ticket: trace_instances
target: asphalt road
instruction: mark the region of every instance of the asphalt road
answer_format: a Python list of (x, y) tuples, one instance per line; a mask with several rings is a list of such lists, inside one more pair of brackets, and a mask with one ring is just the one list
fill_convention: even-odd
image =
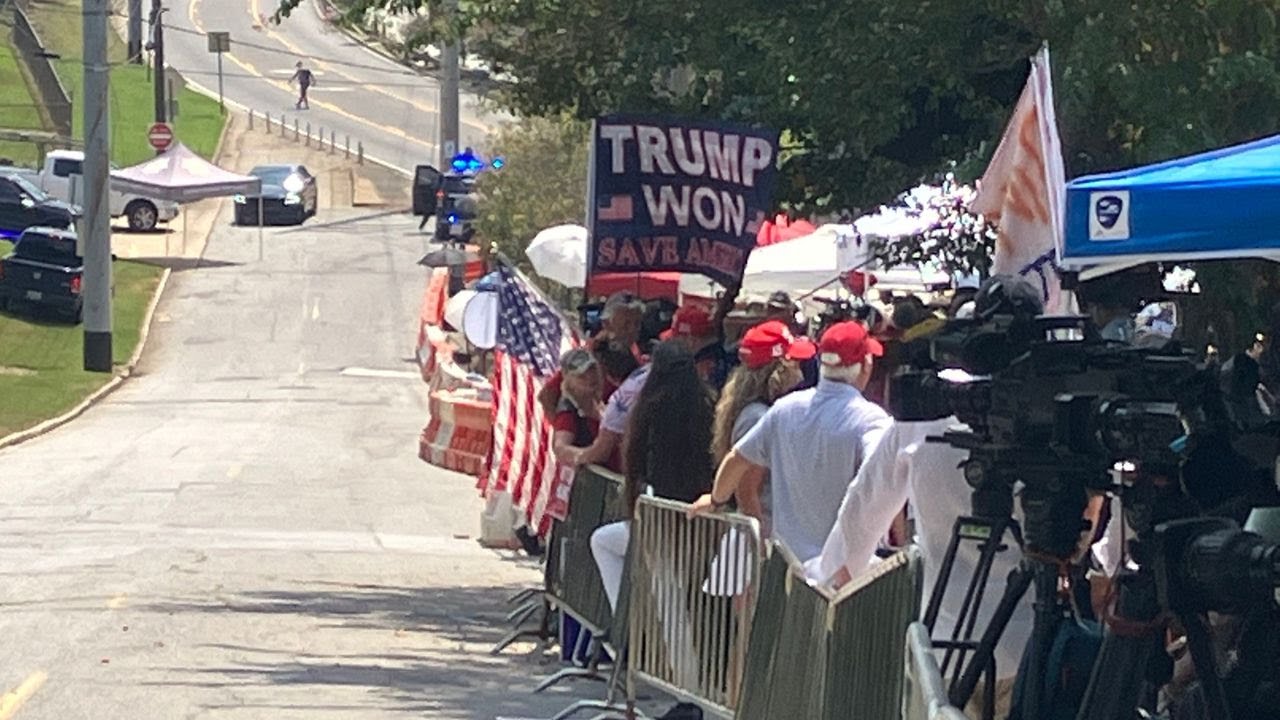
[[(166, 14), (166, 62), (189, 81), (211, 91), (218, 90), (217, 59), (207, 51), (206, 31), (229, 31), (233, 50), (223, 58), (225, 98), (236, 104), (278, 118), (283, 112), (290, 127), (296, 117), (304, 130), (309, 122), (314, 133), (335, 131), (340, 146), (349, 135), (353, 148), (361, 141), (368, 156), (406, 172), (421, 163), (437, 164), (438, 156), (438, 82), (418, 74), (363, 47), (344, 34), (324, 24), (312, 2), (306, 2), (280, 25), (264, 24), (261, 19), (276, 8), (272, 0), (175, 0)], [(463, 92), (460, 114), (462, 143), (479, 148), (500, 116), (488, 112), (474, 93)], [(318, 80), (311, 91), (310, 110), (295, 111), (297, 89), (287, 83), (298, 60), (306, 61)]]
[(530, 562), (481, 548), (475, 542), (480, 506), (473, 479), (427, 466), (416, 458), (416, 433), (424, 422), (423, 384), (408, 361), (424, 274), (415, 263), (425, 245), (412, 217), (326, 210), (302, 229), (268, 229), (263, 262), (258, 261), (256, 231), (226, 225), (226, 208), (199, 267), (176, 271), (158, 309), (152, 339), (137, 376), (78, 420), (42, 437), (0, 452), (0, 691), (0, 717), (27, 720), (226, 718), (443, 718), (546, 717), (569, 702), (564, 696), (528, 696), (536, 676), (554, 669), (540, 655), (491, 658), (484, 652), (500, 634), (505, 597), (539, 577)]

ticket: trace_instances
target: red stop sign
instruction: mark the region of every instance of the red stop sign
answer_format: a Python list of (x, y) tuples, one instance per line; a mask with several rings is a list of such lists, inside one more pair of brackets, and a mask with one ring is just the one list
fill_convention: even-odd
[(150, 126), (148, 133), (148, 141), (153, 148), (159, 152), (165, 152), (171, 145), (174, 138), (172, 129), (167, 123), (157, 122)]

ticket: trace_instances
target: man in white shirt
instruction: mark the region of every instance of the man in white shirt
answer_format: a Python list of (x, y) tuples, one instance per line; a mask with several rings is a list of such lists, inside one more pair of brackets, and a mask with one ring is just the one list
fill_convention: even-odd
[[(895, 423), (867, 459), (846, 492), (835, 523), (820, 555), (805, 565), (811, 582), (840, 585), (877, 562), (875, 552), (880, 537), (907, 500), (915, 512), (915, 528), (925, 567), (923, 601), (929, 602), (956, 518), (971, 514), (971, 490), (958, 466), (968, 458), (968, 452), (925, 439), (952, 429), (967, 429), (954, 417), (928, 422)], [(935, 626), (935, 637), (949, 637), (957, 621), (966, 586), (977, 570), (980, 552), (977, 542), (961, 542)], [(1014, 677), (1032, 628), (1032, 615), (1029, 597), (1019, 603), (995, 650), (997, 676), (1007, 681)], [(1022, 554), (1007, 534), (1005, 540), (1010, 548), (995, 554), (975, 629), (977, 638), (985, 629), (1004, 592), (1008, 575), (1017, 566)]]
[(819, 342), (821, 365), (818, 387), (792, 393), (778, 400), (728, 454), (720, 466), (712, 493), (700, 497), (691, 507), (690, 514), (707, 513), (726, 506), (739, 487), (748, 479), (762, 480), (767, 471), (773, 508), (773, 537), (782, 542), (803, 562), (817, 556), (835, 521), (839, 503), (856, 472), (892, 423), (888, 415), (860, 393), (870, 379), (875, 357), (882, 355), (883, 348), (859, 322), (842, 322), (829, 327)]

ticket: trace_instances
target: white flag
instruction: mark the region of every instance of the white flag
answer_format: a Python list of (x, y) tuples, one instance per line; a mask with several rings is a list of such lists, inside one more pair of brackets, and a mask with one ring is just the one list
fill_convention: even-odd
[(1075, 303), (1070, 294), (1061, 292), (1056, 260), (1061, 249), (1066, 186), (1060, 139), (1057, 128), (1051, 78), (1049, 52), (1046, 46), (1033, 59), (1029, 78), (999, 145), (980, 183), (970, 209), (996, 222), (999, 229), (992, 269), (993, 274), (1019, 274), (1042, 289), (1046, 315), (1073, 312)]

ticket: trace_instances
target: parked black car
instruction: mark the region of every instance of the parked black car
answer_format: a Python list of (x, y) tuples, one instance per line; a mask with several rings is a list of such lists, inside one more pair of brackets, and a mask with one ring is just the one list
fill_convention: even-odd
[[(302, 165), (293, 164), (259, 166), (252, 169), (249, 174), (260, 178), (262, 182), (262, 216), (264, 224), (301, 224), (316, 213), (318, 194), (316, 178)], [(259, 221), (258, 195), (236, 195), (235, 200), (235, 224), (245, 226), (257, 226)]]
[(33, 227), (23, 231), (11, 252), (0, 260), (0, 310), (10, 310), (23, 303), (39, 309), (52, 311), (78, 324), (82, 318), (83, 302), (81, 291), (83, 260), (77, 253), (77, 237), (74, 231), (47, 227)]
[(28, 180), (15, 174), (0, 173), (0, 236), (15, 237), (28, 228), (35, 227), (70, 228), (80, 213), (80, 208), (53, 199)]

